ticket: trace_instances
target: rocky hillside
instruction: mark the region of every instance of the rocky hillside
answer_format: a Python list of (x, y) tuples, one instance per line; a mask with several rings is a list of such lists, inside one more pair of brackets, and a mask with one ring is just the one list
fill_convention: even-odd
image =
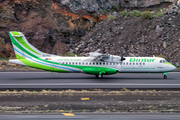
[(80, 42), (75, 44), (75, 49), (74, 51), (78, 53), (82, 53), (84, 55), (89, 52), (92, 51), (99, 49), (100, 52), (120, 55), (131, 56), (153, 56), (162, 55), (166, 56), (171, 60), (178, 60), (180, 57), (180, 14), (175, 14), (177, 15), (172, 14), (174, 15), (166, 15), (162, 17), (158, 18), (155, 18), (151, 20), (144, 20), (143, 18), (139, 17), (130, 17), (122, 18), (124, 17), (119, 17), (115, 20), (108, 21), (108, 19), (96, 24), (92, 31), (88, 35), (84, 36)]
[(78, 11), (83, 9), (84, 10), (88, 12), (94, 12), (94, 11), (98, 12), (102, 10), (105, 10), (114, 8), (119, 7), (128, 8), (132, 7), (136, 8), (143, 7), (148, 7), (161, 4), (161, 3), (168, 2), (172, 3), (176, 1), (177, 0), (56, 0), (63, 5), (65, 5), (67, 6), (74, 12)]
[[(44, 52), (55, 54), (63, 54), (69, 51), (78, 54), (86, 55), (86, 53), (99, 49), (100, 52), (121, 55), (121, 54), (135, 56), (149, 56), (162, 54), (173, 60), (177, 60), (180, 58), (179, 54), (180, 44), (180, 21), (179, 23), (180, 14), (178, 14), (180, 1), (178, 0), (106, 0), (36, 0), (0, 0), (0, 56), (3, 57), (11, 58), (15, 57), (8, 34), (8, 31), (22, 31), (25, 35), (30, 43), (40, 50)], [(136, 9), (143, 11), (147, 9), (151, 9), (151, 12), (157, 11), (160, 7), (163, 14), (161, 17), (154, 17), (150, 20), (144, 19), (141, 17), (131, 16), (129, 11)], [(128, 11), (127, 15), (122, 16), (122, 11), (124, 10)], [(168, 6), (172, 4), (170, 8)]]
[(15, 57), (13, 51), (8, 33), (8, 31), (22, 31), (25, 35), (30, 43), (40, 50), (48, 53), (57, 54), (63, 54), (68, 51), (69, 45), (73, 44), (83, 36), (87, 34), (92, 28), (96, 22), (103, 20), (107, 16), (100, 16), (96, 15), (95, 17), (88, 13), (84, 11), (80, 11), (79, 14), (73, 14), (70, 9), (66, 6), (64, 6), (54, 0), (0, 0), (0, 57)]

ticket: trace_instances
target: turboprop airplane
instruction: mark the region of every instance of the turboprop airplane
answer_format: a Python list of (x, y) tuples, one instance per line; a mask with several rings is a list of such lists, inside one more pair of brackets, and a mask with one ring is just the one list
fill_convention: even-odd
[(107, 54), (103, 54), (96, 52), (91, 52), (88, 57), (64, 57), (45, 53), (40, 51), (30, 44), (27, 40), (23, 34), (23, 33), (15, 31), (13, 31), (9, 32), (9, 33), (15, 53), (17, 59), (13, 59), (9, 60), (10, 63), (14, 63), (16, 64), (29, 66), (31, 67), (40, 69), (53, 72), (66, 73), (83, 73), (95, 75), (98, 78), (103, 78), (104, 75), (109, 75), (119, 73), (163, 73), (165, 80), (167, 77), (167, 72), (171, 72), (177, 68), (163, 58), (159, 57), (127, 57), (112, 55)]

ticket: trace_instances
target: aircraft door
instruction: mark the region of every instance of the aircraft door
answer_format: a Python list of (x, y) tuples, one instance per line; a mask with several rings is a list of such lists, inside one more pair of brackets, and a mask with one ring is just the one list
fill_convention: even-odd
[(53, 61), (52, 66), (52, 71), (55, 71), (56, 69), (56, 65)]
[(121, 73), (122, 69), (122, 62), (118, 62), (118, 65), (117, 63), (116, 67)]

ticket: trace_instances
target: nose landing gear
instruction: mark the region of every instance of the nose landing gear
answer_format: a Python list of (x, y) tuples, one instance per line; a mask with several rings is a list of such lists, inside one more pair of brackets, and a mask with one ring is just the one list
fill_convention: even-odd
[(167, 79), (167, 75), (164, 75), (164, 79)]
[(164, 75), (164, 79), (167, 79), (167, 72), (164, 72), (163, 75)]

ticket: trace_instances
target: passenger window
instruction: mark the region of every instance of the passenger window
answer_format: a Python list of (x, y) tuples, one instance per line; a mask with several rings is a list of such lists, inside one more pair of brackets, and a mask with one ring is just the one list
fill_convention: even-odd
[(68, 62), (65, 63), (68, 64)]
[(64, 62), (61, 63), (64, 65)]
[(88, 64), (91, 65), (91, 62)]
[(95, 64), (98, 65), (98, 62)]
[(106, 65), (108, 65), (108, 62), (106, 62)]
[(132, 64), (135, 65), (135, 63)]
[(131, 63), (130, 64), (131, 66)]
[(142, 64), (145, 65), (145, 63)]
[(118, 63), (115, 64), (118, 65)]
[(61, 61), (59, 64), (61, 65)]
[(74, 65), (74, 62), (72, 62), (72, 65)]
[(139, 63), (140, 66), (142, 63)]
[(94, 61), (93, 64), (94, 65), (95, 65)]
[(105, 65), (105, 63), (102, 64)]
[(138, 65), (138, 63), (135, 64)]
[(76, 64), (77, 66), (77, 61)]
[(109, 63), (110, 65), (112, 64), (110, 63)]
[(79, 62), (79, 65), (81, 65), (81, 62)]
[(101, 61), (99, 64), (101, 65)]
[(120, 62), (120, 65), (122, 65), (122, 62)]
[(71, 65), (71, 62), (69, 62), (69, 65)]
[(125, 63), (122, 64), (125, 65)]
[(84, 62), (82, 62), (82, 65), (84, 65)]
[(87, 65), (88, 65), (87, 61), (86, 64)]
[(125, 64), (128, 65), (128, 63)]
[(115, 65), (115, 63), (112, 64)]

